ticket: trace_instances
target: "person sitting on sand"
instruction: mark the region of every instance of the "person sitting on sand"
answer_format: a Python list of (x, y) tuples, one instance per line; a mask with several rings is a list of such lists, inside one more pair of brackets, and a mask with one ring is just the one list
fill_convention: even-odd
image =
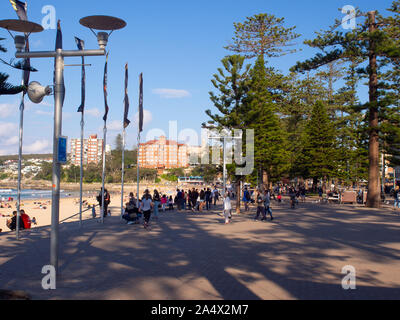
[(22, 210), (24, 209), (20, 210), (21, 217), (23, 221), (24, 227), (24, 229), (30, 229), (31, 227), (31, 221), (30, 217), (26, 214), (24, 210)]
[[(12, 231), (15, 231), (17, 228), (17, 211), (13, 211), (13, 215), (11, 219), (9, 219), (6, 223), (7, 227)], [(19, 227), (20, 229), (24, 229), (24, 223), (21, 216), (19, 218)]]
[(139, 223), (139, 219), (138, 216), (139, 210), (136, 205), (136, 203), (133, 199), (126, 203), (125, 212), (122, 218), (128, 222), (126, 223), (130, 225), (133, 224), (137, 224)]

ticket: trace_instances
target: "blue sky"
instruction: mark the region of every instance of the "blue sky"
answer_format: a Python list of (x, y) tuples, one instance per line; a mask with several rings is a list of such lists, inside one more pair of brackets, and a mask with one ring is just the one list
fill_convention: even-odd
[[(138, 103), (138, 79), (140, 72), (144, 73), (144, 105), (146, 112), (145, 138), (151, 129), (161, 129), (168, 135), (169, 120), (178, 122), (178, 131), (189, 128), (199, 132), (201, 123), (208, 120), (204, 110), (213, 108), (208, 92), (213, 89), (210, 81), (220, 64), (220, 60), (229, 53), (223, 47), (229, 43), (234, 33), (233, 23), (243, 21), (249, 16), (260, 13), (267, 13), (286, 18), (286, 26), (297, 26), (296, 32), (302, 35), (297, 41), (297, 47), (304, 51), (269, 61), (271, 65), (286, 73), (297, 61), (310, 58), (315, 52), (302, 44), (304, 39), (312, 39), (315, 31), (323, 30), (332, 25), (335, 19), (341, 19), (344, 15), (337, 9), (347, 5), (352, 5), (366, 11), (376, 9), (383, 13), (391, 5), (391, 1), (353, 0), (331, 0), (327, 1), (305, 0), (300, 1), (288, 0), (273, 1), (269, 0), (214, 0), (192, 1), (170, 0), (124, 1), (28, 0), (28, 19), (40, 24), (45, 16), (42, 12), (43, 6), (52, 5), (56, 10), (56, 18), (61, 20), (64, 49), (75, 49), (74, 35), (86, 41), (86, 49), (97, 49), (97, 42), (91, 31), (79, 25), (79, 18), (91, 15), (110, 15), (119, 17), (127, 21), (127, 27), (112, 34), (108, 47), (110, 51), (108, 88), (110, 112), (108, 123), (108, 142), (113, 143), (116, 135), (120, 132), (123, 114), (124, 76), (124, 64), (129, 63), (129, 86), (131, 126), (127, 130), (127, 147), (131, 148), (136, 142), (137, 129), (135, 117)], [(26, 100), (24, 135), (24, 153), (44, 153), (52, 151), (53, 122), (53, 97), (46, 97), (41, 105), (35, 105)], [(96, 133), (102, 137), (104, 107), (102, 85), (104, 57), (88, 57), (85, 62), (93, 65), (87, 68), (86, 113), (85, 136)], [(76, 112), (80, 102), (80, 67), (65, 67), (66, 96), (63, 111), (63, 135), (76, 139), (80, 134), (80, 115)], [(16, 154), (18, 149), (18, 108), (20, 96), (0, 96), (0, 154)], [(35, 59), (31, 62), (40, 72), (31, 74), (31, 81), (36, 80), (45, 85), (51, 84), (53, 75), (53, 59)], [(54, 50), (56, 30), (46, 30), (30, 37), (32, 51)], [(17, 18), (8, 0), (0, 0), (0, 19)], [(3, 43), (10, 52), (1, 56), (7, 60), (12, 58), (15, 51), (12, 39), (5, 30), (0, 30), (0, 37), (7, 38)], [(21, 73), (0, 65), (1, 70), (10, 73), (10, 82), (21, 83)], [(79, 63), (81, 58), (66, 58), (65, 64)], [(360, 93), (362, 97), (366, 94), (365, 87)]]

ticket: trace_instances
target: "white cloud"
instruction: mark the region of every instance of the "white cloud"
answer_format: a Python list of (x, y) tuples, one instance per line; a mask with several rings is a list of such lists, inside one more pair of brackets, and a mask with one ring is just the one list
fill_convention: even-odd
[(33, 153), (50, 152), (51, 150), (50, 148), (51, 146), (48, 140), (38, 140), (33, 143), (29, 145), (25, 146), (24, 145), (23, 152), (26, 153)]
[(37, 104), (36, 104), (32, 102), (28, 99), (26, 99), (25, 102), (25, 110), (28, 111), (38, 109), (38, 107), (44, 107), (52, 112), (54, 104), (51, 103), (44, 100), (41, 103)]
[(0, 118), (6, 118), (13, 114), (17, 114), (18, 112), (18, 107), (14, 106), (16, 105), (8, 104), (0, 104)]
[(160, 88), (162, 89), (154, 89), (152, 90), (153, 94), (155, 94), (161, 96), (162, 98), (169, 99), (177, 99), (189, 97), (191, 96), (190, 92), (186, 91), (187, 90), (170, 89), (166, 89)]
[(5, 122), (0, 122), (0, 138), (7, 138), (11, 136), (15, 135), (17, 128), (17, 124), (13, 123)]
[(85, 113), (96, 118), (98, 118), (102, 116), (102, 114), (99, 109), (95, 108), (93, 109), (89, 109), (85, 110)]
[(41, 110), (36, 110), (35, 113), (39, 115), (51, 116), (54, 114), (51, 112), (49, 112)]
[(2, 140), (2, 145), (7, 146), (13, 146), (19, 144), (19, 137), (17, 136), (13, 136), (8, 139), (3, 141)]
[[(145, 126), (152, 122), (152, 114), (149, 110), (145, 110), (144, 108), (143, 113), (143, 125)], [(138, 111), (135, 115), (135, 125), (138, 126), (139, 122), (139, 113)]]
[(107, 129), (111, 131), (118, 131), (122, 130), (122, 122), (117, 120), (115, 120), (111, 122), (107, 125)]

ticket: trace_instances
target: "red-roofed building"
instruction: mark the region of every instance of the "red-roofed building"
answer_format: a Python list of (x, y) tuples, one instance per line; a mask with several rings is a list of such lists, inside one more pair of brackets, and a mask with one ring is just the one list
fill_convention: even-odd
[(179, 144), (177, 141), (167, 140), (165, 136), (161, 136), (158, 140), (152, 140), (139, 145), (139, 163), (140, 167), (145, 168), (161, 169), (184, 168), (189, 167), (189, 147), (185, 144)]

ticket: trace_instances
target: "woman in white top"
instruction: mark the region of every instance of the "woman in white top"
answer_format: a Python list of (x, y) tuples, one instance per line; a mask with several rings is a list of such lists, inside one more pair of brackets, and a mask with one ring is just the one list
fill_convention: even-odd
[(148, 190), (146, 190), (140, 206), (140, 210), (144, 215), (144, 227), (146, 228), (148, 227), (151, 215), (151, 211), (153, 207), (153, 204), (151, 196)]
[(229, 193), (228, 192), (225, 194), (224, 203), (224, 208), (225, 224), (229, 224), (230, 220), (232, 205), (231, 207), (231, 202)]

